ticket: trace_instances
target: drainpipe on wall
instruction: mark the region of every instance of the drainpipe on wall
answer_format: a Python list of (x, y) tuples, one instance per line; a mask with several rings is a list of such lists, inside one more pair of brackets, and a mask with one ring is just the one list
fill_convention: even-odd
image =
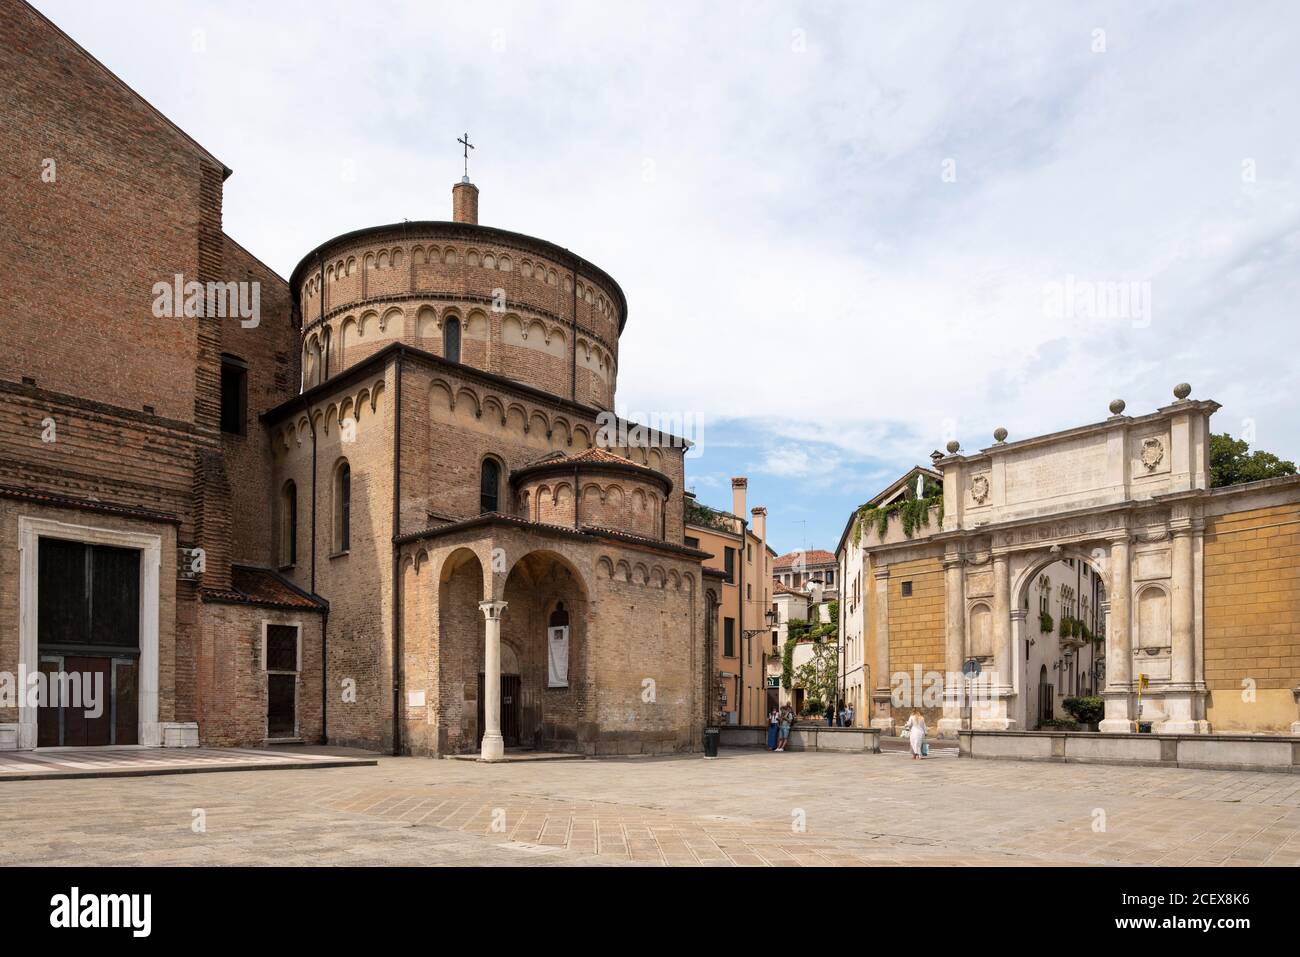
[(406, 350), (404, 346), (398, 348), (395, 365), (393, 485), (392, 533), (393, 539), (392, 582), (390, 592), (393, 601), (392, 614), (393, 639), (392, 643), (393, 701), (393, 754), (398, 757), (402, 754), (401, 721), (402, 655), (402, 631), (400, 581), (400, 547), (396, 540), (400, 536), (401, 473), (401, 410), (403, 358)]
[(328, 709), (327, 644), (329, 609), (327, 604), (321, 614), (321, 649), (322, 671), (321, 687), (322, 699), (321, 703), (322, 709), (322, 725), (320, 739), (320, 745), (328, 745), (327, 724)]
[[(312, 442), (311, 499), (311, 539), (310, 588), (311, 594), (316, 595), (317, 536), (317, 470), (318, 466), (316, 430), (309, 403), (304, 399), (303, 404), (311, 430)], [(328, 607), (322, 616), (321, 625), (322, 696), (322, 721), (321, 744), (328, 744), (327, 735), (328, 661), (327, 654), (327, 641)]]
[(736, 560), (740, 570), (738, 590), (738, 635), (742, 646), (739, 650), (739, 673), (737, 697), (738, 724), (744, 725), (745, 657), (745, 610), (744, 571), (747, 542), (745, 521), (741, 519), (740, 523), (741, 537), (740, 550)]

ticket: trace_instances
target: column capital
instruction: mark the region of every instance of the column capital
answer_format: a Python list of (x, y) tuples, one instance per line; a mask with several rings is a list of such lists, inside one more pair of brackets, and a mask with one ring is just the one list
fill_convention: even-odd
[(879, 580), (887, 580), (890, 576), (890, 566), (886, 565), (877, 565), (874, 571), (874, 577)]
[(508, 603), (501, 600), (489, 600), (479, 602), (478, 606), (486, 620), (499, 620)]

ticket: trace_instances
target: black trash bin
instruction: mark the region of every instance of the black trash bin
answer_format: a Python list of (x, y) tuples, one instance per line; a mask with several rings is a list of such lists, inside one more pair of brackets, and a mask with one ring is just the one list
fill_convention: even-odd
[(1153, 733), (1153, 722), (1138, 722), (1138, 733), (1148, 734)]
[(716, 758), (718, 755), (718, 746), (720, 730), (715, 728), (706, 728), (704, 734), (704, 753), (706, 758)]

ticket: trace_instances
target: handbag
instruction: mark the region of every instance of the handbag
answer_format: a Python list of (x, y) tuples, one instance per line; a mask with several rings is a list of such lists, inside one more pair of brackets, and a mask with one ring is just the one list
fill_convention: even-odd
[(921, 749), (921, 753), (923, 757), (928, 756), (929, 751), (928, 742), (923, 741)]

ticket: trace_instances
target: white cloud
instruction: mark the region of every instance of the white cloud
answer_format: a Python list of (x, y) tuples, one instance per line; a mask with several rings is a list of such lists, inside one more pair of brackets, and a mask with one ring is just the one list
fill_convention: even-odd
[[(1227, 10), (1209, 3), (1147, 8), (1132, 5), (846, 4), (387, 4), (383, 18), (353, 4), (142, 4), (127, 8), (44, 0), (39, 7), (236, 171), (225, 187), (225, 228), (284, 274), (317, 243), (363, 224), (446, 216), (461, 162), (455, 137), (470, 129), (483, 222), (544, 236), (600, 263), (624, 285), (632, 307), (620, 354), (620, 402), (637, 409), (694, 410), (709, 417), (741, 418), (838, 449), (837, 465), (874, 460), (921, 462), (951, 428), (967, 448), (989, 444), (998, 424), (1021, 436), (1100, 419), (1117, 395), (1136, 413), (1166, 403), (1177, 380), (1225, 403), (1217, 428), (1254, 420), (1259, 443), (1294, 457), (1300, 449), (1300, 419), (1293, 414), (1300, 340), (1300, 169), (1293, 131), (1300, 127), (1300, 63), (1292, 48), (1300, 11), (1282, 2)], [(1151, 324), (1055, 321), (1044, 314), (1043, 287), (1066, 279), (1150, 282)], [(822, 475), (807, 453), (772, 449), (761, 466), (781, 475)], [(1091, 53), (1092, 30), (1104, 26), (1108, 51)], [(944, 159), (956, 161), (957, 182), (941, 180)], [(206, 52), (192, 51), (192, 30), (205, 31)]]

